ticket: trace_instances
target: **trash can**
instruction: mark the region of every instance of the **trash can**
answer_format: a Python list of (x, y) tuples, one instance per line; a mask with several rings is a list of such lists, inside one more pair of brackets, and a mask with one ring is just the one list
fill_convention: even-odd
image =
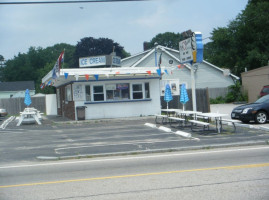
[(85, 110), (86, 106), (78, 106), (76, 107), (77, 115), (77, 120), (85, 120)]

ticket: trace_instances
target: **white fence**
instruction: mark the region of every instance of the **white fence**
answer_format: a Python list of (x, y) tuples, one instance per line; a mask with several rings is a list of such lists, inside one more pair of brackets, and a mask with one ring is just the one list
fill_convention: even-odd
[[(35, 108), (41, 112), (45, 113), (47, 115), (57, 115), (57, 109), (56, 94), (49, 94), (42, 97), (31, 97), (32, 102), (30, 106)], [(24, 98), (9, 98), (5, 99), (0, 99), (0, 107), (6, 109), (9, 115), (19, 115), (19, 113), (23, 111), (26, 107), (26, 106), (24, 103)]]

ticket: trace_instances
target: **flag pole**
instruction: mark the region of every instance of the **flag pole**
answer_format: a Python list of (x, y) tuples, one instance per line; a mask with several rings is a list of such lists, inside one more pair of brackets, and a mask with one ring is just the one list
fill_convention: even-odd
[[(63, 69), (64, 64), (64, 60), (63, 58), (62, 69)], [(64, 50), (64, 54), (62, 55), (65, 55), (65, 47)]]

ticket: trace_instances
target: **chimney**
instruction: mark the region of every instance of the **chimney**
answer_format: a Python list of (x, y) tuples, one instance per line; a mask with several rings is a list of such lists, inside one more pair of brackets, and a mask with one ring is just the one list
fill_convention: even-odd
[(148, 50), (149, 48), (150, 50), (150, 42), (145, 42), (144, 41), (143, 46), (144, 51)]

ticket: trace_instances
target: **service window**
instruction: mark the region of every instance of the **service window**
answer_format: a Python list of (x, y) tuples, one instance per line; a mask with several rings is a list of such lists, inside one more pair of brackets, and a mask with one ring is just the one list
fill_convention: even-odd
[(94, 101), (104, 101), (104, 92), (103, 85), (99, 85), (97, 86), (93, 86), (93, 95)]
[(129, 87), (129, 83), (119, 83), (121, 84), (116, 84), (117, 90), (118, 90), (120, 95), (120, 99), (124, 100), (129, 99), (130, 99), (130, 95), (129, 94), (130, 92)]
[(132, 87), (133, 95), (133, 99), (143, 99), (143, 88), (142, 84), (133, 84)]
[(113, 100), (114, 101), (120, 100), (129, 99), (129, 84), (127, 83), (121, 83), (119, 84), (107, 84), (106, 87), (106, 100), (109, 101)]
[(116, 84), (107, 84), (106, 87), (106, 100), (110, 101), (115, 100), (118, 98), (119, 98), (119, 93), (116, 89)]

